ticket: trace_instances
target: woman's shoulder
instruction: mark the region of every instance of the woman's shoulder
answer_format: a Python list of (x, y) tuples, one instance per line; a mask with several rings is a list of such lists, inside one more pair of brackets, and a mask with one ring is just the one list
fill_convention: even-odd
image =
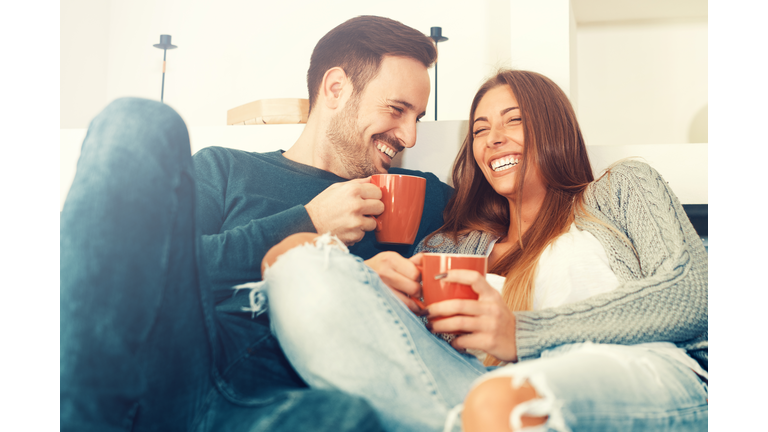
[(451, 236), (445, 233), (437, 233), (421, 241), (416, 250), (417, 252), (440, 253), (450, 253), (471, 254), (476, 255), (481, 254), (485, 254), (488, 245), (493, 238), (491, 234), (480, 231), (473, 231), (459, 236), (455, 239)]
[(614, 175), (640, 178), (651, 178), (659, 176), (659, 173), (650, 165), (644, 161), (636, 159), (623, 159), (614, 163), (604, 170), (604, 174), (599, 177), (595, 182), (599, 182), (608, 179)]
[(635, 159), (625, 159), (617, 162), (608, 167), (603, 174), (590, 185), (593, 193), (599, 193), (599, 191), (611, 191), (611, 194), (618, 193), (623, 189), (640, 187), (640, 189), (652, 193), (659, 189), (665, 189), (669, 187), (666, 182), (658, 171), (646, 162)]

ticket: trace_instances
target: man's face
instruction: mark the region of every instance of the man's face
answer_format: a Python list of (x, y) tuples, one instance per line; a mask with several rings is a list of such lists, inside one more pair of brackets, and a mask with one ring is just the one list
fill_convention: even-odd
[(411, 58), (384, 56), (378, 75), (368, 83), (362, 93), (356, 92), (349, 99), (340, 113), (333, 117), (328, 128), (327, 135), (333, 146), (347, 178), (360, 178), (379, 173), (386, 173), (390, 167), (392, 158), (405, 148), (414, 147), (416, 140), (416, 123), (424, 115), (430, 92), (430, 81), (426, 67), (418, 61)]

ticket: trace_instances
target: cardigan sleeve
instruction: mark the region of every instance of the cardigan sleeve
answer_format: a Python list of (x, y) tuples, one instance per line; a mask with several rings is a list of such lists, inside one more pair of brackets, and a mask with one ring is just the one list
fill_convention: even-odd
[[(582, 301), (550, 309), (516, 312), (518, 358), (522, 360), (538, 357), (544, 349), (563, 344), (587, 341), (628, 345), (656, 341), (670, 341), (682, 347), (707, 370), (708, 366), (707, 336), (708, 322), (708, 275), (707, 252), (677, 198), (658, 172), (645, 163), (631, 161), (615, 166), (610, 173), (592, 184), (585, 195), (585, 204), (597, 221), (582, 218), (581, 225), (594, 234), (606, 248), (613, 270), (623, 282), (617, 289)], [(628, 243), (605, 226), (612, 226), (628, 238)]]

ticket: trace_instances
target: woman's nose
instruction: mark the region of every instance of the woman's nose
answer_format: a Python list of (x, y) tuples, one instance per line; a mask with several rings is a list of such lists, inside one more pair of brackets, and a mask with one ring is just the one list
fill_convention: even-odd
[(487, 143), (488, 147), (501, 145), (506, 142), (506, 136), (501, 128), (494, 127), (492, 126), (489, 132)]

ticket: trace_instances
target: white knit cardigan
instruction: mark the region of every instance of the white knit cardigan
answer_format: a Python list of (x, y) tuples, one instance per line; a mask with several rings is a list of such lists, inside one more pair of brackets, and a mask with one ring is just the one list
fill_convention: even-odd
[[(543, 350), (563, 344), (587, 341), (628, 345), (657, 341), (669, 341), (684, 349), (707, 370), (708, 366), (708, 254), (677, 198), (658, 172), (647, 164), (636, 161), (625, 161), (611, 168), (610, 173), (590, 184), (584, 195), (585, 205), (590, 214), (626, 235), (637, 252), (637, 257), (629, 245), (614, 232), (599, 224), (577, 217), (576, 227), (592, 233), (605, 248), (612, 269), (621, 283), (615, 290), (575, 303), (543, 310), (515, 312), (518, 359), (523, 360), (538, 357)], [(419, 245), (416, 251), (473, 254), (485, 254), (490, 241), (495, 238), (490, 234), (476, 231), (460, 237), (457, 244), (442, 233)]]

